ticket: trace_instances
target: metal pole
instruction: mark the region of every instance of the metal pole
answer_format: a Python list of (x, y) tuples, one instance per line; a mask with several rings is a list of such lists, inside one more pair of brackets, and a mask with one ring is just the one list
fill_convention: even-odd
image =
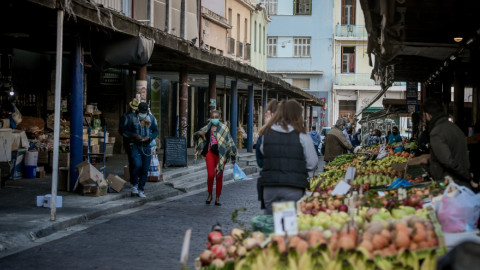
[(230, 117), (231, 123), (230, 127), (231, 135), (235, 144), (236, 144), (237, 138), (237, 112), (238, 94), (237, 83), (236, 79), (234, 82), (232, 79), (231, 84), (231, 113)]
[(265, 123), (265, 117), (264, 117), (267, 107), (268, 92), (267, 88), (263, 88), (263, 82), (262, 85), (262, 96), (263, 104), (262, 102), (263, 111), (263, 115), (261, 116), (262, 122), (262, 127)]
[(188, 123), (188, 73), (185, 71), (181, 71), (180, 74), (180, 81), (179, 102), (179, 114), (180, 118), (179, 124), (180, 122), (179, 128), (181, 128), (181, 133), (178, 135), (181, 137), (187, 138), (187, 131), (186, 127)]
[(61, 92), (62, 70), (63, 44), (63, 30), (64, 10), (58, 10), (57, 15), (57, 38), (56, 63), (55, 86), (55, 100), (54, 123), (54, 135), (53, 158), (53, 165), (51, 193), (52, 196), (51, 201), (51, 209), (50, 220), (55, 222), (56, 218), (56, 198), (57, 194), (58, 172), (59, 143), (60, 121), (60, 114)]
[(216, 74), (214, 73), (210, 73), (209, 76), (209, 113), (215, 110), (216, 110), (216, 87)]
[(249, 85), (251, 86), (248, 86), (248, 95), (247, 108), (248, 112), (247, 133), (247, 150), (248, 152), (252, 152), (253, 146), (253, 102), (254, 92), (253, 85)]
[(73, 191), (78, 175), (75, 171), (76, 169), (76, 165), (82, 162), (83, 158), (83, 73), (83, 57), (81, 41), (80, 37), (76, 37), (74, 42), (75, 46), (72, 53), (72, 68), (73, 72), (72, 77), (71, 104), (71, 122), (70, 145), (70, 186), (69, 190)]

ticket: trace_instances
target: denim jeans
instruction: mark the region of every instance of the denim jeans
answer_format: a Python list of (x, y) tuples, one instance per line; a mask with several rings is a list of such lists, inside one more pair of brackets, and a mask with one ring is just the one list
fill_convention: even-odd
[(145, 184), (147, 180), (151, 159), (151, 155), (152, 155), (150, 146), (143, 146), (133, 144), (131, 150), (132, 162), (133, 162), (132, 166), (131, 175), (131, 184), (134, 185), (138, 184), (138, 190), (143, 191)]

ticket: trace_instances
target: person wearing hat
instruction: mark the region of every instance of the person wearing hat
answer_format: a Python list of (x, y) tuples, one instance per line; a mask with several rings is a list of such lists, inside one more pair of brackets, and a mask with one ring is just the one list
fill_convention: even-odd
[(343, 134), (342, 129), (345, 125), (345, 119), (338, 119), (334, 127), (328, 133), (325, 139), (325, 144), (326, 148), (324, 158), (325, 161), (328, 162), (332, 161), (336, 156), (347, 153), (347, 150), (353, 151), (353, 147)]
[(130, 138), (127, 137), (123, 135), (125, 128), (127, 124), (128, 115), (131, 114), (135, 115), (135, 113), (138, 108), (138, 106), (140, 102), (137, 98), (134, 98), (133, 100), (129, 102), (129, 106), (127, 112), (123, 115), (122, 116), (119, 123), (119, 128), (118, 132), (122, 135), (123, 139), (123, 145), (128, 158), (128, 167), (129, 171), (130, 181), (132, 184), (132, 168), (133, 164), (130, 145), (131, 141)]
[(156, 118), (149, 112), (148, 103), (142, 102), (138, 104), (138, 108), (135, 113), (132, 113), (127, 115), (124, 123), (125, 127), (122, 135), (130, 140), (130, 146), (132, 166), (131, 173), (131, 182), (132, 186), (131, 195), (145, 198), (144, 189), (145, 183), (146, 183), (152, 155), (151, 151), (154, 140), (159, 134)]

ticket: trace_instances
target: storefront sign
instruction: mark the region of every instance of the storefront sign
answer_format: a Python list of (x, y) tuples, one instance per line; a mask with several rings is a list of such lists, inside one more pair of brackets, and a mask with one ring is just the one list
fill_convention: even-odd
[(414, 113), (418, 111), (418, 91), (417, 82), (407, 82), (406, 89), (406, 110), (409, 114)]

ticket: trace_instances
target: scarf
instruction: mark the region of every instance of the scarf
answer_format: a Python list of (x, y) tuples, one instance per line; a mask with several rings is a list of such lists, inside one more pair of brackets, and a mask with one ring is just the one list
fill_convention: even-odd
[(433, 116), (432, 116), (431, 120), (427, 122), (428, 135), (429, 133), (429, 136), (431, 132), (434, 128), (438, 121), (444, 118), (447, 118), (447, 114), (443, 113), (438, 113)]
[[(237, 156), (237, 150), (229, 131), (228, 127), (222, 123), (217, 124), (217, 139), (218, 143), (219, 159), (218, 163), (216, 167), (217, 173), (220, 174), (223, 170), (224, 165), (228, 160), (232, 156)], [(201, 154), (207, 142), (208, 141), (199, 135), (195, 140), (195, 145), (196, 151), (194, 159), (196, 161)], [(205, 137), (206, 136), (210, 136), (209, 132), (211, 128), (212, 124), (210, 123), (199, 130), (206, 133)]]

